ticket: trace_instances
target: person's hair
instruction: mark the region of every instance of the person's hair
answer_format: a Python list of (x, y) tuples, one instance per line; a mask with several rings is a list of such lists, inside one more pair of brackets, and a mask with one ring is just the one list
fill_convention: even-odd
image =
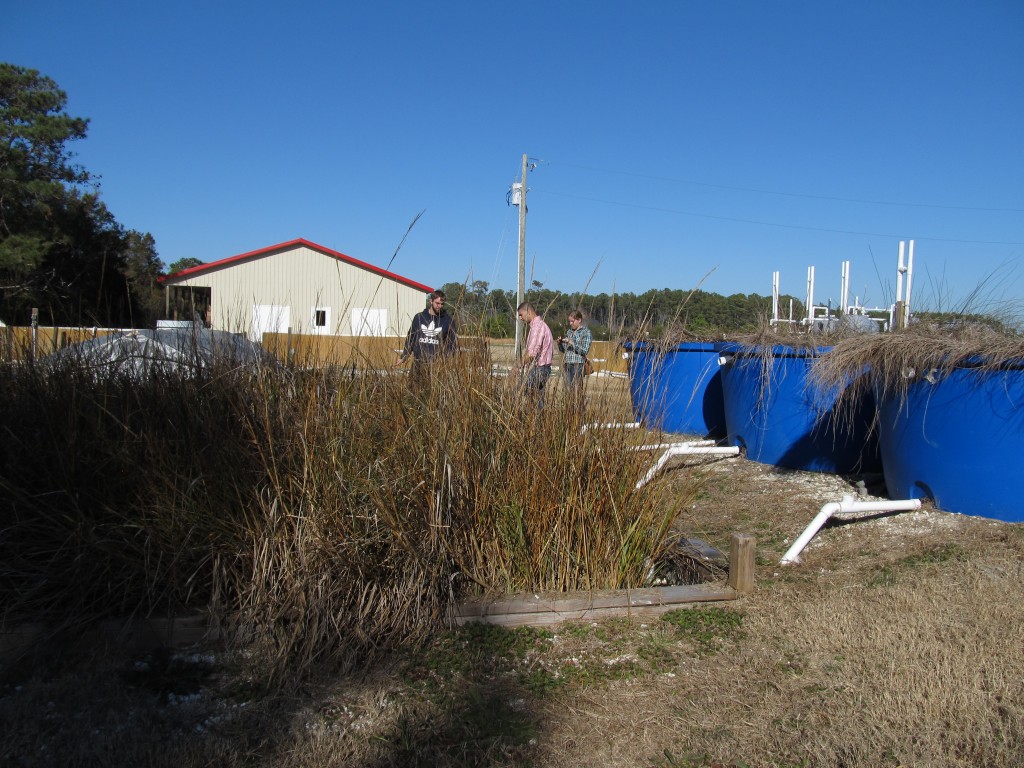
[(428, 297), (428, 301), (432, 302), (435, 299), (440, 298), (446, 300), (446, 296), (443, 290), (436, 290), (431, 292)]
[(526, 310), (532, 312), (536, 314), (536, 311), (533, 305), (527, 301), (523, 301), (517, 308), (517, 312), (519, 311)]
[(583, 314), (580, 310), (574, 309), (569, 312), (568, 315), (569, 319), (574, 319), (582, 321), (583, 319)]

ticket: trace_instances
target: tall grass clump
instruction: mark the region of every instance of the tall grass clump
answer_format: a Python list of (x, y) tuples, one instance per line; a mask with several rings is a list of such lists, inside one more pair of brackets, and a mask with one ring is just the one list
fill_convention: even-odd
[(467, 594), (641, 586), (688, 494), (655, 483), (635, 489), (650, 457), (629, 448), (635, 437), (620, 429), (583, 429), (585, 423), (611, 419), (600, 396), (563, 401), (551, 386), (544, 410), (525, 397), (514, 378), (494, 378), (471, 358), (455, 358), (436, 368), (426, 384), (416, 385), (403, 373), (356, 366), (322, 369), (220, 361), (185, 374), (157, 366), (144, 375), (102, 375), (79, 359), (0, 368), (0, 429), (5, 435), (0, 451), (0, 597), (5, 625), (40, 617), (77, 627), (101, 616), (208, 613), (227, 638), (265, 652), (275, 681), (328, 661), (350, 666), (377, 650), (424, 639)]
[(855, 386), (847, 390), (846, 396), (858, 396), (863, 389), (873, 387), (889, 396), (904, 397), (909, 386), (920, 378), (945, 374), (957, 368), (969, 368), (978, 375), (991, 375), (1007, 368), (1024, 364), (1024, 336), (1009, 330), (986, 323), (938, 323), (920, 322), (898, 332), (864, 335), (852, 335), (839, 340), (832, 350), (815, 362), (811, 375), (816, 387), (830, 388), (855, 376)]

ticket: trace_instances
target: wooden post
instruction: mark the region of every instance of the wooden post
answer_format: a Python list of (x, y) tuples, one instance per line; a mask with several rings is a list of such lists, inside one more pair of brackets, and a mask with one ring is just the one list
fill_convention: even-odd
[(39, 314), (38, 308), (31, 308), (31, 359), (33, 362), (36, 360), (38, 352), (38, 336)]
[(905, 318), (906, 306), (904, 301), (897, 301), (895, 305), (894, 316), (893, 320), (894, 330), (903, 330), (905, 327)]
[(730, 549), (728, 585), (741, 594), (748, 594), (753, 592), (754, 586), (755, 560), (755, 538), (748, 534), (734, 534), (731, 538)]

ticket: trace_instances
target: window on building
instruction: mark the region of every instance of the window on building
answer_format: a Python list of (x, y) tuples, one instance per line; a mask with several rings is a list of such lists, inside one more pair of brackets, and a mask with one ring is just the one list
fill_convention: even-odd
[(313, 333), (331, 333), (331, 312), (330, 308), (324, 307), (314, 307), (311, 312), (311, 328)]

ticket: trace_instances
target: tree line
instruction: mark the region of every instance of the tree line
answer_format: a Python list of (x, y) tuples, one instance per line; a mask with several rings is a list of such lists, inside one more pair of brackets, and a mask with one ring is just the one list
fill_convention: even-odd
[[(597, 339), (616, 339), (626, 336), (656, 338), (670, 333), (685, 332), (698, 336), (738, 332), (755, 328), (771, 315), (772, 297), (753, 294), (736, 294), (725, 296), (700, 290), (654, 289), (638, 294), (565, 294), (546, 288), (535, 280), (524, 296), (545, 318), (557, 336), (565, 324), (568, 312), (574, 309), (583, 311), (589, 328)], [(492, 337), (508, 337), (515, 334), (516, 291), (491, 288), (487, 281), (475, 281), (469, 284), (452, 282), (443, 285), (450, 310), (456, 313), (461, 323)], [(787, 312), (792, 298), (795, 317), (803, 317), (804, 303), (788, 295), (780, 299)]]

